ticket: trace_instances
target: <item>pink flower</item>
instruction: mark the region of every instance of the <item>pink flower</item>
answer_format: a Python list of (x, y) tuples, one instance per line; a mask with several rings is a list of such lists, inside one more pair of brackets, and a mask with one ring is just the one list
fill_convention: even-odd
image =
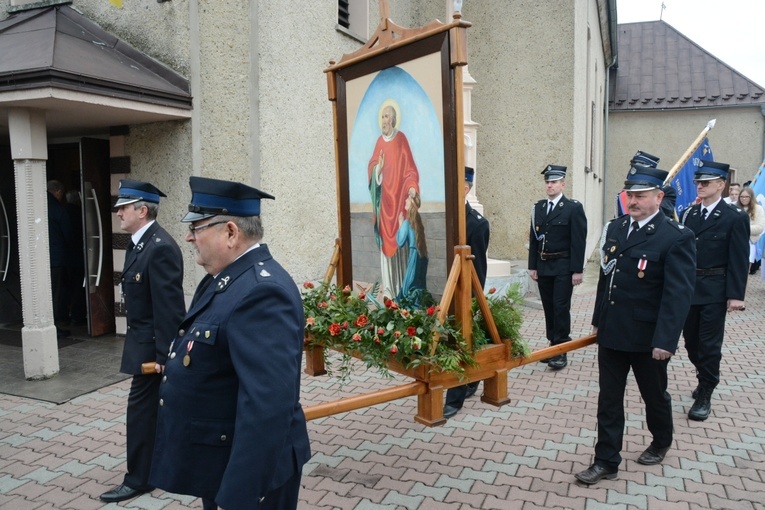
[(306, 289), (312, 289), (314, 288), (314, 284), (312, 282), (308, 281), (304, 283), (303, 286)]
[(350, 285), (346, 285), (343, 289), (343, 293), (345, 294), (349, 294), (351, 293), (351, 289)]
[(397, 338), (399, 338), (401, 336), (401, 332), (399, 331), (395, 331), (394, 333), (394, 337)]
[(374, 336), (374, 341), (376, 344), (380, 344), (381, 342), (380, 338), (378, 336)]
[(360, 342), (362, 338), (360, 334), (357, 333), (352, 336), (352, 340), (356, 342)]
[(323, 309), (328, 307), (328, 303), (326, 302), (321, 302), (318, 304), (318, 308)]
[(398, 349), (396, 345), (394, 345), (390, 348), (390, 352), (394, 354), (398, 352)]
[(377, 332), (378, 335), (383, 335), (385, 331), (384, 328), (380, 327), (378, 327)]
[(313, 326), (315, 323), (315, 318), (313, 317), (308, 317), (306, 320), (306, 325), (309, 326)]
[(342, 329), (345, 330), (347, 330), (349, 326), (349, 325), (348, 321), (344, 321), (342, 325)]

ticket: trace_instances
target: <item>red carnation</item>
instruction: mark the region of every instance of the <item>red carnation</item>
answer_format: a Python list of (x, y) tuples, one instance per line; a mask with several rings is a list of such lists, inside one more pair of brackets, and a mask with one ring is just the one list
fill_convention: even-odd
[(345, 330), (347, 330), (349, 326), (349, 325), (348, 321), (344, 321), (342, 325), (342, 329)]
[(432, 316), (435, 312), (436, 310), (434, 306), (431, 306), (427, 308), (427, 314), (428, 316)]
[(407, 327), (407, 335), (412, 336), (412, 337), (416, 335), (416, 328), (412, 326), (408, 326), (410, 327)]
[(394, 345), (390, 348), (390, 352), (394, 354), (398, 352), (398, 349), (396, 345)]
[(378, 327), (377, 331), (378, 335), (383, 335), (385, 331), (384, 328), (380, 327)]
[(365, 299), (366, 295), (364, 292), (360, 292), (358, 296), (360, 300), (361, 299)]
[(401, 332), (399, 331), (395, 331), (394, 333), (394, 337), (397, 338), (399, 338), (401, 336)]
[(360, 334), (357, 333), (352, 336), (352, 340), (356, 342), (360, 342), (361, 340), (362, 339)]
[(355, 325), (359, 327), (363, 327), (367, 324), (368, 320), (367, 316), (362, 314), (358, 316), (355, 322)]
[(334, 323), (329, 326), (329, 332), (331, 336), (336, 336), (340, 334), (341, 330), (340, 324)]
[(323, 309), (328, 307), (328, 303), (326, 302), (321, 302), (318, 304), (318, 308)]
[(304, 283), (303, 286), (306, 289), (312, 289), (314, 288), (314, 284), (312, 282), (308, 281)]

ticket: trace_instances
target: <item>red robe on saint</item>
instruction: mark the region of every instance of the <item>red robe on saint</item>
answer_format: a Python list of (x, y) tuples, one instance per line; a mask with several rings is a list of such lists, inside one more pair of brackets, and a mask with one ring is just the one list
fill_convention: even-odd
[[(399, 214), (407, 215), (405, 204), (409, 189), (413, 188), (419, 195), (419, 174), (406, 136), (401, 132), (396, 132), (390, 140), (386, 141), (383, 135), (379, 137), (368, 166), (368, 178), (373, 207), (373, 218), (380, 248), (383, 254), (388, 257), (392, 257), (398, 248), (396, 237), (399, 225)], [(374, 170), (377, 165), (381, 154), (385, 155), (382, 169), (377, 170), (382, 176), (380, 185), (374, 179)]]

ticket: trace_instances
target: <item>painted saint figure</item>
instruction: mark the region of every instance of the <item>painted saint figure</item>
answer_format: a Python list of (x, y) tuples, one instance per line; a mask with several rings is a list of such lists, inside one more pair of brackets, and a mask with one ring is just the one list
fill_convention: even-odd
[(368, 165), (368, 177), (373, 213), (374, 228), (377, 244), (381, 253), (381, 269), (383, 294), (393, 299), (400, 293), (408, 262), (408, 250), (398, 250), (397, 234), (399, 227), (399, 214), (409, 215), (406, 209), (406, 198), (419, 196), (419, 175), (406, 135), (396, 129), (398, 116), (398, 104), (390, 99), (383, 102), (380, 111), (380, 125), (382, 134), (378, 139)]
[(408, 248), (408, 260), (407, 267), (401, 287), (396, 299), (408, 298), (412, 304), (418, 304), (421, 297), (417, 295), (417, 290), (422, 291), (426, 289), (426, 280), (428, 261), (428, 255), (424, 227), (419, 212), (421, 203), (419, 194), (412, 197), (407, 197), (405, 203), (407, 211), (407, 217), (400, 213), (399, 220), (399, 229), (397, 235), (397, 243), (400, 248)]

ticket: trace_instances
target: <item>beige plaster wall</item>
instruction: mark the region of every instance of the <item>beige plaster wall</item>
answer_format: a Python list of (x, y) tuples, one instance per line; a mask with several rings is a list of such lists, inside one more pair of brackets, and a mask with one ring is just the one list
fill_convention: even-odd
[[(487, 8), (485, 3), (465, 2), (463, 17), (475, 25), (469, 30), (469, 66), (471, 75), (477, 80), (473, 95), (473, 120), (480, 123), (477, 170), (481, 177), (477, 194), (492, 225), (491, 257), (507, 259), (525, 259), (527, 255), (529, 216), (532, 205), (544, 196), (544, 185), (540, 172), (549, 162), (569, 166), (566, 195), (588, 203), (588, 213), (597, 212), (601, 182), (584, 172), (590, 96), (602, 105), (604, 67), (595, 0), (588, 2), (516, 2), (510, 11), (499, 2), (494, 3), (495, 9)], [(596, 154), (602, 151), (602, 119), (596, 127)], [(591, 38), (587, 39), (587, 24), (591, 26)], [(588, 44), (591, 48), (589, 62), (586, 55)], [(596, 77), (593, 70), (596, 64), (600, 70)], [(588, 86), (587, 75), (592, 75)]]
[(715, 126), (708, 135), (710, 145), (716, 160), (728, 163), (737, 170), (737, 180), (742, 183), (753, 178), (763, 159), (763, 145), (765, 141), (765, 122), (759, 106), (736, 108), (702, 109), (689, 111), (625, 112), (611, 113), (609, 120), (609, 135), (608, 166), (605, 208), (606, 220), (614, 217), (614, 198), (621, 189), (629, 167), (629, 161), (637, 150), (643, 150), (661, 158), (659, 167), (668, 171), (681, 157), (711, 119), (716, 119)]

